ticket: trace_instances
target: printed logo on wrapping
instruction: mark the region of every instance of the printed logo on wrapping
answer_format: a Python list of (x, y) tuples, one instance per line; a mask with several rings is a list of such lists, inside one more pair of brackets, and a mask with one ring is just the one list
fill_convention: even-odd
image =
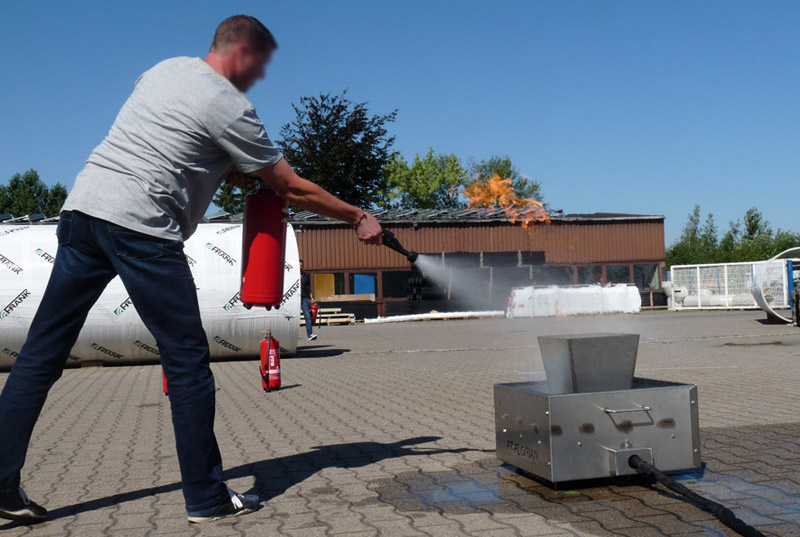
[(197, 263), (197, 261), (188, 255), (186, 254), (184, 254), (187, 260), (188, 265), (191, 267), (195, 266)]
[(12, 228), (0, 231), (0, 237), (8, 235), (15, 232), (21, 231), (27, 229), (28, 229), (32, 226), (26, 225), (24, 226), (15, 226)]
[(96, 343), (92, 343), (90, 346), (94, 349), (101, 353), (117, 359), (123, 358), (122, 354), (115, 352)]
[(233, 225), (220, 229), (215, 233), (221, 235), (238, 228), (242, 226), (240, 225)]
[(240, 292), (238, 292), (223, 306), (224, 310), (228, 311), (234, 308), (237, 304), (241, 302), (241, 297)]
[(226, 348), (235, 352), (239, 352), (243, 349), (229, 342), (218, 336), (214, 336), (213, 341)]
[(0, 264), (8, 269), (15, 274), (19, 275), (24, 270), (6, 257), (0, 253)]
[[(8, 348), (3, 348), (1, 352), (13, 358), (17, 358), (19, 356), (19, 352), (13, 350)], [(81, 359), (75, 355), (69, 354), (68, 359), (77, 361)]]
[(132, 301), (130, 297), (128, 297), (115, 309), (114, 310), (114, 315), (119, 316), (123, 313), (130, 307), (132, 306)]
[(7, 317), (27, 299), (32, 295), (28, 289), (25, 289), (21, 292), (4, 307), (2, 311), (0, 311), (0, 319)]
[(138, 340), (137, 339), (134, 343), (135, 346), (145, 351), (155, 355), (160, 355), (160, 353), (158, 349), (142, 342)]
[(281, 302), (279, 306), (279, 309), (283, 307), (288, 300), (300, 290), (300, 280), (298, 279), (284, 294)]
[(46, 252), (42, 249), (38, 247), (35, 251), (36, 255), (37, 255), (46, 261), (52, 264), (54, 264), (55, 260), (55, 257)]
[(285, 261), (284, 266), (285, 271), (291, 271), (293, 268), (293, 266), (289, 263)]
[(236, 264), (236, 260), (226, 252), (212, 243), (206, 243), (206, 247), (216, 254), (229, 264), (232, 266)]

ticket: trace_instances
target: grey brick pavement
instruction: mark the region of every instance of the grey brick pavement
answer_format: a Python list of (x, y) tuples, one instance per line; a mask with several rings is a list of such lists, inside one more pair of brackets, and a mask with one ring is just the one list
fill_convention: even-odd
[(51, 521), (33, 528), (0, 523), (3, 536), (185, 535), (200, 536), (276, 535), (301, 537), (330, 536), (602, 536), (729, 535), (708, 515), (659, 488), (620, 485), (556, 491), (502, 468), (494, 457), (492, 384), (544, 377), (536, 341), (537, 334), (591, 331), (632, 331), (642, 334), (638, 375), (698, 383), (706, 476), (688, 486), (729, 505), (743, 518), (770, 535), (800, 535), (800, 328), (759, 323), (760, 313), (665, 313), (629, 316), (531, 320), (453, 321), (323, 328), (317, 341), (283, 364), (285, 390), (265, 395), (253, 361), (213, 364), (218, 386), (218, 433), (230, 486), (240, 491), (257, 491), (266, 501), (263, 510), (237, 519), (190, 527), (185, 518), (167, 400), (160, 391), (160, 367), (148, 366), (69, 370), (55, 386), (35, 432), (24, 473), (26, 492), (51, 510)]

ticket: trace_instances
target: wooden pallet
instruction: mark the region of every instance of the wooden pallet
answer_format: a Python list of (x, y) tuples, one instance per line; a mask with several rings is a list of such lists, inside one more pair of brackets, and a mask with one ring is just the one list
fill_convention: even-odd
[[(341, 313), (341, 308), (320, 308), (317, 317), (316, 325), (329, 325), (327, 326), (337, 325), (354, 324), (356, 321), (355, 315), (351, 313)], [(301, 313), (301, 318), (300, 325), (305, 327), (305, 320)]]

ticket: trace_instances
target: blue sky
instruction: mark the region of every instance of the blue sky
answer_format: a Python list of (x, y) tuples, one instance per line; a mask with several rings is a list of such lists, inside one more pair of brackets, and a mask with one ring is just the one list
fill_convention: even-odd
[(204, 56), (218, 21), (240, 11), (260, 18), (274, 33), (280, 45), (266, 78), (248, 95), (273, 136), (293, 117), (291, 105), (301, 96), (349, 89), (352, 99), (368, 101), (376, 114), (399, 109), (398, 121), (391, 127), (397, 149), (409, 159), (431, 147), (466, 158), (508, 153), (522, 172), (542, 182), (546, 201), (568, 212), (611, 211), (667, 215), (667, 243), (677, 238), (695, 202), (714, 213), (721, 228), (755, 204), (777, 228), (800, 230), (793, 208), (800, 162), (800, 78), (798, 66), (800, 3), (789, 1), (628, 1), (470, 2), (402, 1), (272, 2), (170, 2), (143, 0), (132, 2), (4, 2), (0, 30), (4, 61), (0, 97), (0, 181), (33, 167), (49, 185), (59, 180), (70, 188), (90, 151), (103, 138), (138, 75), (159, 60), (177, 55)]

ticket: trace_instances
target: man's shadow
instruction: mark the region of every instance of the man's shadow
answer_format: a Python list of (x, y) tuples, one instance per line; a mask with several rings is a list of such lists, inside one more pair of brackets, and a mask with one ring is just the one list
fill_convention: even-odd
[[(387, 459), (410, 455), (427, 455), (476, 451), (493, 453), (495, 451), (466, 448), (450, 449), (424, 448), (413, 448), (417, 445), (440, 440), (442, 437), (424, 436), (406, 439), (391, 443), (363, 442), (318, 446), (307, 452), (274, 459), (269, 459), (243, 465), (226, 470), (222, 476), (226, 480), (252, 476), (256, 479), (253, 486), (248, 492), (258, 494), (263, 502), (280, 495), (294, 485), (303, 481), (312, 475), (326, 468), (358, 468)], [(53, 520), (140, 499), (181, 489), (181, 483), (174, 483), (111, 495), (106, 497), (56, 508), (49, 512), (48, 521)], [(19, 522), (11, 522), (0, 526), (0, 530), (26, 525)]]

